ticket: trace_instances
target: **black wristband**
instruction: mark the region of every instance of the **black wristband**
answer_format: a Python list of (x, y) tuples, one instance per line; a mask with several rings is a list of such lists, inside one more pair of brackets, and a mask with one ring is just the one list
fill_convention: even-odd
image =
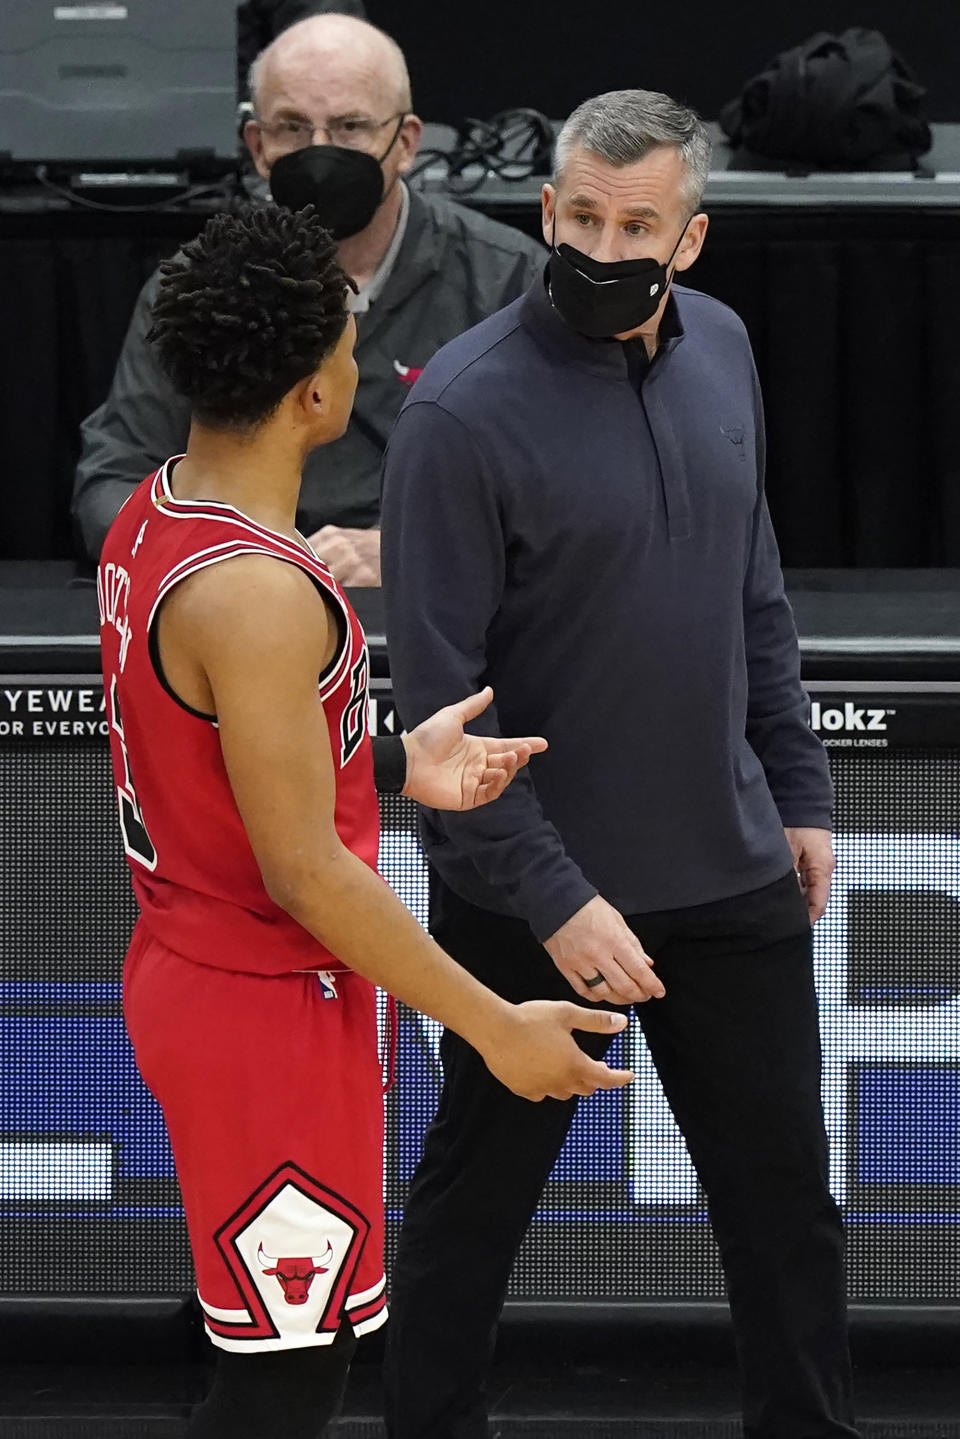
[(376, 790), (380, 793), (388, 794), (401, 792), (406, 781), (407, 773), (406, 750), (401, 736), (379, 736), (372, 739), (373, 753), (374, 778)]

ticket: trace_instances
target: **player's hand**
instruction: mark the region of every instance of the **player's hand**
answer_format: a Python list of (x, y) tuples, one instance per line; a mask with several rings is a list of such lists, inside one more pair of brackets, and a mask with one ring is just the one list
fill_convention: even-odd
[(833, 851), (831, 831), (820, 828), (804, 828), (793, 827), (785, 829), (802, 890), (806, 899), (811, 926), (824, 914), (829, 898), (831, 881), (836, 863)]
[(570, 1002), (531, 1001), (508, 1007), (506, 1023), (498, 1026), (496, 1037), (481, 1050), (485, 1063), (497, 1079), (519, 1096), (534, 1101), (550, 1098), (565, 1100), (575, 1095), (587, 1096), (599, 1089), (624, 1088), (634, 1077), (631, 1071), (616, 1070), (584, 1053), (572, 1038), (573, 1029), (612, 1035), (626, 1027), (626, 1017), (608, 1010), (591, 1011)]
[(373, 587), (381, 585), (380, 554), (380, 531), (376, 529), (357, 529), (326, 525), (309, 537), (309, 542), (317, 555), (328, 567), (341, 585), (351, 587)]
[(493, 698), (493, 691), (488, 685), (482, 692), (440, 710), (403, 737), (407, 756), (407, 776), (402, 794), (433, 808), (459, 811), (477, 808), (497, 798), (532, 754), (547, 749), (547, 741), (541, 737), (514, 739), (493, 738), (466, 734), (463, 726), (485, 710)]
[[(592, 1002), (609, 1002), (624, 1005), (665, 996), (664, 986), (653, 972), (653, 962), (617, 910), (597, 895), (572, 916), (544, 945), (557, 967), (578, 994)], [(602, 975), (604, 981), (589, 987), (584, 981)]]

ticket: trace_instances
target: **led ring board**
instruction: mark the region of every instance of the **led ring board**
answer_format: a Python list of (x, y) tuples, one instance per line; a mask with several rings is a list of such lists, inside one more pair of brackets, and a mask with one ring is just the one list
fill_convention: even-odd
[[(100, 687), (90, 679), (0, 679), (0, 873), (4, 874), (0, 930), (0, 1036), (5, 1080), (0, 1095), (0, 1286), (9, 1293), (171, 1295), (192, 1290), (191, 1268), (174, 1172), (160, 1112), (136, 1073), (120, 1012), (120, 964), (135, 915), (116, 823)], [(831, 1183), (848, 1225), (853, 1301), (934, 1303), (956, 1300), (960, 1245), (960, 687), (882, 689), (866, 692), (816, 691), (811, 720), (827, 744), (837, 788), (837, 870), (831, 907), (814, 935), (824, 1048), (824, 1099), (831, 1145)], [(582, 1105), (522, 1250), (511, 1285), (512, 1297), (539, 1301), (720, 1299), (724, 1290), (701, 1191), (644, 1049), (638, 1024), (632, 1023), (613, 1052), (639, 1073), (629, 1090), (603, 1093)], [(405, 1193), (439, 1089), (438, 1031), (432, 1021), (401, 1011), (397, 1083), (388, 1100), (386, 1201), (393, 1244)], [(427, 876), (408, 800), (383, 799), (382, 872), (422, 922), (426, 918)], [(371, 725), (382, 733), (397, 727), (389, 692), (382, 688), (371, 702)]]

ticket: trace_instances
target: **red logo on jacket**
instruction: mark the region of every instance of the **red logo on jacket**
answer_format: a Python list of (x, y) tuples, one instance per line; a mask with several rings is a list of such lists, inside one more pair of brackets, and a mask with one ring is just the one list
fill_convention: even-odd
[(419, 378), (423, 372), (423, 368), (412, 367), (403, 365), (398, 361), (394, 359), (393, 365), (396, 373), (402, 382), (409, 387), (413, 386)]

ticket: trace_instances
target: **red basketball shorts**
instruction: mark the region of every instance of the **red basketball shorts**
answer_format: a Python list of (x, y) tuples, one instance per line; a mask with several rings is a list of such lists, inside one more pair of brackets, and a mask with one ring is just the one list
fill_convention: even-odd
[(330, 1344), (343, 1321), (358, 1335), (380, 1326), (387, 1318), (383, 1261), (383, 1103), (374, 986), (356, 974), (336, 974), (330, 986), (309, 972), (268, 978), (197, 964), (177, 956), (148, 935), (141, 921), (134, 934), (124, 969), (124, 1011), (140, 1072), (164, 1111), (183, 1200), (206, 1328), (213, 1344), (238, 1353)]

